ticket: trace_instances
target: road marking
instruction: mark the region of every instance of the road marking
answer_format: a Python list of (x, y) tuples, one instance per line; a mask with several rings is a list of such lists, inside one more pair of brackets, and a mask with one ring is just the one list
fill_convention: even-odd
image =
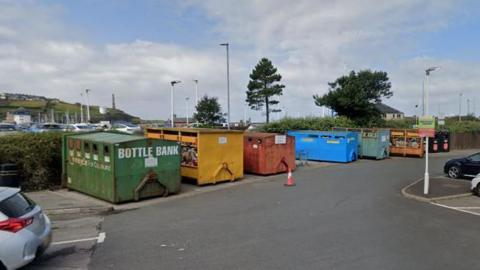
[(480, 207), (457, 207), (455, 208), (464, 209), (480, 209)]
[(101, 234), (100, 232), (97, 240), (97, 243), (103, 243), (106, 237), (106, 236), (105, 232), (101, 232)]
[(449, 209), (458, 211), (471, 214), (473, 215), (480, 216), (480, 213), (469, 211), (462, 208), (457, 207), (453, 207), (441, 204), (431, 202), (432, 205), (434, 205)]
[(97, 243), (103, 243), (106, 237), (106, 234), (103, 232), (96, 237), (86, 238), (73, 240), (61, 241), (51, 243), (51, 245), (60, 245), (76, 243), (83, 242), (93, 241), (97, 241)]

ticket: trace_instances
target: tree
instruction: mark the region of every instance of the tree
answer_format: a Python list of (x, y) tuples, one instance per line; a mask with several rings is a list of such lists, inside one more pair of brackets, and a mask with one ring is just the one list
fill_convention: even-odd
[(393, 95), (390, 82), (386, 72), (366, 70), (362, 70), (357, 73), (352, 70), (349, 75), (340, 77), (336, 81), (328, 83), (329, 87), (328, 93), (322, 96), (314, 95), (313, 97), (316, 105), (329, 107), (335, 111), (338, 115), (345, 116), (353, 120), (359, 124), (363, 124), (374, 121), (381, 118), (381, 114), (375, 106), (375, 103), (381, 102), (382, 97), (389, 98)]
[(196, 106), (196, 112), (193, 117), (199, 122), (205, 125), (211, 126), (225, 121), (221, 111), (221, 107), (216, 97), (209, 97), (206, 95), (204, 95)]
[(277, 69), (273, 66), (271, 61), (266, 58), (262, 58), (255, 67), (250, 75), (250, 80), (247, 87), (247, 97), (246, 101), (252, 110), (261, 110), (265, 105), (266, 117), (266, 122), (269, 123), (269, 114), (272, 112), (279, 112), (282, 110), (276, 109), (271, 109), (269, 105), (274, 105), (279, 103), (279, 101), (271, 99), (272, 96), (282, 95), (283, 89), (286, 86), (276, 83), (281, 81), (282, 76), (277, 73)]

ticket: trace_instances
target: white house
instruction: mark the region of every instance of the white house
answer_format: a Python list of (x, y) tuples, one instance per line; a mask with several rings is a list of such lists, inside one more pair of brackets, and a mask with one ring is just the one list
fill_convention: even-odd
[(19, 108), (13, 111), (7, 113), (7, 121), (10, 122), (15, 122), (17, 125), (28, 124), (32, 122), (31, 119), (31, 115), (30, 111), (22, 107)]

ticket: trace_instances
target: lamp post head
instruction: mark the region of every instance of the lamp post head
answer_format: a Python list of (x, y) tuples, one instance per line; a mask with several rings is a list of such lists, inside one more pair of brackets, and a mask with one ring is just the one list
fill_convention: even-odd
[(193, 79), (192, 81), (196, 83), (198, 83), (198, 79)]
[(221, 43), (220, 46), (227, 46), (228, 48), (229, 44), (230, 43)]
[(173, 80), (175, 81), (171, 81), (171, 85), (174, 86), (176, 84), (181, 83), (181, 81), (177, 80)]
[(426, 76), (429, 76), (431, 72), (436, 70), (440, 68), (438, 67), (431, 67), (425, 70)]

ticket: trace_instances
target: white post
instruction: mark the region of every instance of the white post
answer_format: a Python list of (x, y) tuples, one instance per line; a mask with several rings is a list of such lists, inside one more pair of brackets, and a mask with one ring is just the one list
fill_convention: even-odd
[[(426, 145), (425, 164), (424, 185), (424, 193), (425, 195), (429, 193), (429, 138), (430, 137), (426, 136)], [(425, 98), (424, 102), (425, 106), (424, 116), (428, 116), (429, 112), (428, 99), (428, 87), (424, 86), (425, 92), (424, 98)], [(428, 85), (429, 74), (428, 71), (426, 74), (426, 78), (425, 79)]]
[(192, 81), (196, 82), (195, 83), (195, 106), (198, 105), (198, 80), (196, 79)]

